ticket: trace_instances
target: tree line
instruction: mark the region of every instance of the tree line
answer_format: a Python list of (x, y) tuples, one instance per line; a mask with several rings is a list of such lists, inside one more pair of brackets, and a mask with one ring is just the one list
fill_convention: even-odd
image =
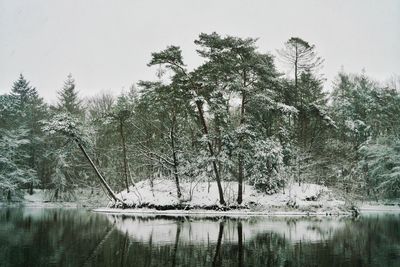
[[(323, 89), (324, 79), (321, 71), (324, 60), (318, 56), (315, 46), (300, 38), (290, 38), (278, 52), (276, 58), (270, 53), (261, 52), (255, 39), (202, 33), (195, 41), (197, 53), (204, 63), (191, 70), (185, 64), (180, 47), (173, 45), (151, 55), (148, 66), (158, 70), (154, 81), (141, 81), (116, 97), (110, 93), (104, 93), (85, 99), (80, 98), (73, 77), (69, 75), (58, 93), (57, 105), (48, 105), (22, 74), (15, 80), (10, 93), (0, 95), (0, 189), (3, 198), (11, 199), (20, 196), (22, 191), (37, 188), (50, 189), (54, 199), (73, 198), (74, 188), (99, 186), (95, 176), (102, 177), (101, 183), (113, 192), (125, 189), (129, 192), (138, 181), (147, 180), (151, 183), (160, 178), (175, 180), (177, 198), (182, 198), (180, 183), (184, 181), (215, 181), (218, 186), (220, 204), (225, 205), (223, 181), (237, 181), (237, 203), (242, 204), (244, 183), (248, 183), (269, 194), (275, 193), (289, 183), (312, 182), (338, 188), (350, 194), (372, 198), (400, 197), (400, 150), (399, 127), (400, 102), (399, 79), (383, 83), (369, 78), (365, 73), (351, 74), (340, 70), (328, 92)], [(275, 64), (278, 59), (284, 63), (285, 69), (279, 70)]]

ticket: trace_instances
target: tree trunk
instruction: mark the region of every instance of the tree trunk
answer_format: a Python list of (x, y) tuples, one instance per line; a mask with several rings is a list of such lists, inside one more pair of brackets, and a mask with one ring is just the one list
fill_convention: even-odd
[(244, 168), (243, 157), (240, 153), (239, 155), (238, 164), (238, 192), (237, 203), (240, 205), (242, 203), (243, 199), (243, 188), (244, 172)]
[[(36, 170), (35, 161), (35, 152), (36, 151), (32, 150), (31, 159), (31, 168)], [(33, 195), (33, 185), (34, 187), (33, 181), (29, 183), (29, 194), (32, 195)]]
[(174, 130), (176, 123), (176, 116), (174, 112), (173, 116), (171, 129), (170, 133), (171, 143), (172, 152), (173, 160), (173, 169), (174, 173), (175, 181), (177, 192), (177, 197), (180, 198), (181, 198), (181, 192), (179, 180), (178, 171), (178, 162), (176, 154), (175, 143), (175, 137)]
[[(212, 164), (218, 188), (219, 196), (219, 201), (221, 205), (225, 205), (226, 203), (224, 199), (223, 191), (222, 187), (218, 168), (217, 161), (215, 158), (215, 154), (212, 145), (212, 143), (208, 140), (207, 142), (209, 153), (212, 159)], [(202, 102), (200, 101), (196, 101), (196, 105), (198, 110), (200, 122), (201, 122), (203, 129), (203, 134), (208, 135), (208, 129), (206, 121), (204, 116), (204, 112), (202, 106)]]
[(121, 144), (123, 152), (123, 157), (124, 175), (124, 179), (127, 192), (129, 193), (128, 173), (128, 168), (126, 150), (126, 146), (123, 122), (121, 118), (119, 127), (121, 138)]
[(106, 190), (108, 194), (114, 201), (118, 201), (122, 203), (124, 203), (123, 201), (119, 199), (110, 187), (101, 174), (91, 159), (82, 145), (79, 141), (75, 139), (76, 142), (78, 146), (83, 153), (86, 158), (87, 159), (94, 170), (102, 185), (103, 185)]
[(295, 84), (296, 96), (296, 100), (294, 101), (297, 101), (298, 95), (297, 96), (298, 92), (298, 49), (296, 44), (295, 51), (295, 60), (294, 65), (295, 71), (294, 69), (295, 79)]
[(32, 181), (29, 185), (29, 194), (32, 195), (33, 195), (33, 183)]
[[(237, 200), (238, 204), (241, 204), (243, 200), (243, 189), (244, 171), (244, 167), (243, 146), (243, 134), (241, 133), (240, 132), (239, 143), (238, 168), (238, 195)], [(245, 112), (245, 104), (246, 96), (244, 91), (242, 91), (242, 101), (241, 106), (240, 123), (239, 127), (243, 126), (245, 122), (245, 116), (244, 118)]]

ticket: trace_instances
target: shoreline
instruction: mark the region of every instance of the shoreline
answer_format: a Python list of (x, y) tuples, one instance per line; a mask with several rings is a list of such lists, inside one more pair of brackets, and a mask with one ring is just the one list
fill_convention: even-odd
[[(331, 212), (313, 211), (299, 211), (295, 210), (289, 211), (282, 210), (266, 211), (252, 211), (248, 209), (238, 209), (221, 211), (201, 209), (185, 210), (159, 210), (147, 208), (136, 208), (130, 209), (112, 208), (88, 206), (83, 206), (79, 203), (69, 202), (25, 202), (13, 202), (12, 203), (0, 202), (0, 208), (5, 208), (9, 207), (13, 208), (17, 207), (36, 208), (45, 208), (80, 209), (84, 209), (91, 212), (107, 214), (131, 216), (156, 216), (185, 217), (189, 216), (196, 217), (228, 217), (232, 218), (249, 217), (286, 217), (328, 217), (355, 216), (351, 211), (338, 211), (336, 210)], [(367, 204), (359, 207), (359, 215), (375, 213), (400, 213), (400, 206), (374, 205)]]
[(238, 209), (234, 210), (224, 211), (202, 210), (203, 209), (195, 210), (167, 210), (145, 209), (130, 209), (108, 208), (97, 208), (91, 210), (92, 212), (108, 214), (125, 215), (152, 215), (156, 216), (158, 215), (176, 217), (194, 216), (199, 217), (243, 217), (257, 217), (280, 216), (287, 216), (300, 217), (305, 216), (309, 217), (348, 216), (352, 216), (352, 212), (338, 212), (336, 211), (331, 213), (325, 212), (317, 212), (291, 211), (253, 211), (242, 209), (243, 210)]
[(359, 209), (361, 211), (359, 212), (368, 213), (387, 212), (399, 212), (400, 214), (400, 206), (398, 205), (379, 205), (363, 204), (365, 205), (361, 205)]
[(278, 209), (271, 211), (252, 211), (249, 209), (214, 210), (202, 209), (193, 209), (189, 210), (175, 209), (160, 210), (149, 208), (128, 208), (124, 209), (120, 208), (112, 208), (93, 206), (82, 206), (81, 203), (71, 202), (26, 202), (22, 201), (20, 202), (13, 202), (9, 203), (5, 202), (0, 202), (0, 208), (14, 207), (31, 208), (46, 208), (50, 209), (54, 208), (71, 209), (83, 209), (97, 213), (121, 215), (131, 215), (156, 216), (158, 215), (176, 217), (194, 216), (199, 217), (250, 217), (287, 216), (300, 217), (304, 216), (311, 217), (322, 217), (345, 216), (352, 216), (352, 211), (341, 211), (335, 210), (330, 212), (322, 211), (309, 211), (293, 210), (289, 211), (282, 209)]
[[(283, 210), (278, 209), (270, 211), (253, 211), (249, 209), (237, 209), (221, 211), (215, 210), (198, 209), (186, 210), (173, 209), (169, 210), (160, 210), (148, 208), (126, 208), (128, 209), (116, 208), (101, 207), (99, 208), (95, 208), (91, 210), (92, 212), (108, 214), (125, 215), (151, 215), (155, 216), (159, 215), (166, 216), (193, 216), (238, 217), (253, 217), (257, 216), (261, 217), (276, 216), (288, 216), (299, 217), (303, 216), (310, 217), (322, 217), (345, 216), (354, 216), (354, 212), (350, 210), (344, 211), (337, 210), (327, 211), (319, 211)], [(373, 213), (400, 213), (400, 206), (393, 206), (378, 204), (373, 205), (369, 204), (361, 204), (358, 208), (359, 215)]]
[(0, 202), (0, 208), (7, 207), (17, 207), (38, 208), (69, 208), (76, 208), (76, 209), (80, 208), (84, 209), (91, 210), (97, 207), (96, 205), (82, 205), (81, 203), (73, 202), (26, 202), (23, 201), (19, 202)]

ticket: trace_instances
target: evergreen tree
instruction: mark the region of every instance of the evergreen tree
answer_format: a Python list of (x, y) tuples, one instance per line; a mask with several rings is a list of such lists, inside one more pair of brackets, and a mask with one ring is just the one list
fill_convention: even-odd
[(360, 149), (361, 159), (359, 163), (360, 171), (360, 175), (365, 176), (365, 188), (369, 195), (395, 198), (400, 195), (400, 141), (398, 137), (392, 136), (386, 136), (384, 137), (380, 137), (375, 140), (368, 140)]
[(277, 51), (284, 63), (286, 63), (294, 73), (294, 83), (296, 91), (298, 90), (298, 79), (300, 74), (304, 72), (313, 72), (322, 66), (324, 60), (317, 56), (315, 49), (315, 45), (311, 45), (307, 42), (300, 38), (296, 37), (291, 37), (285, 44), (285, 48)]
[(0, 178), (0, 192), (6, 195), (8, 200), (12, 200), (12, 196), (21, 196), (21, 189), (29, 185), (33, 185), (37, 183), (37, 174), (30, 164), (29, 157), (30, 159), (29, 150), (26, 148), (30, 145), (29, 132), (24, 124), (19, 124), (13, 119), (17, 116), (21, 116), (19, 106), (20, 101), (8, 95), (1, 95), (0, 98)]
[(36, 171), (26, 164), (27, 160), (30, 157), (22, 147), (28, 145), (30, 141), (27, 138), (27, 130), (23, 129), (13, 130), (8, 130), (0, 129), (0, 191), (6, 196), (7, 200), (12, 200), (13, 194), (20, 198), (22, 195), (20, 189), (27, 184), (36, 184)]
[[(275, 69), (274, 63), (271, 55), (259, 53), (255, 45), (256, 40), (250, 38), (244, 39), (230, 36), (222, 37), (216, 33), (208, 34), (202, 33), (195, 42), (201, 47), (197, 52), (208, 61), (200, 67), (198, 76), (202, 76), (202, 84), (208, 86), (210, 92), (208, 103), (211, 111), (214, 117), (214, 123), (217, 127), (216, 132), (217, 136), (227, 132), (229, 104), (228, 99), (237, 95), (240, 104), (238, 110), (237, 122), (232, 121), (234, 130), (234, 135), (237, 142), (234, 153), (237, 158), (234, 162), (237, 163), (237, 172), (238, 188), (238, 203), (242, 204), (243, 187), (243, 183), (245, 179), (245, 155), (250, 153), (250, 141), (249, 137), (255, 133), (250, 129), (251, 122), (249, 122), (248, 107), (257, 98), (263, 96), (267, 98), (272, 96), (271, 91), (275, 89), (276, 81), (278, 74)], [(220, 148), (215, 150), (220, 152)]]
[(72, 77), (72, 73), (67, 76), (67, 80), (64, 83), (64, 85), (60, 91), (58, 91), (58, 99), (57, 110), (67, 112), (73, 115), (78, 116), (82, 115), (83, 112), (82, 107), (82, 100), (79, 99), (78, 93), (75, 88), (75, 81)]
[[(292, 105), (296, 108), (298, 112), (291, 122), (292, 134), (291, 138), (296, 147), (292, 149), (292, 166), (296, 169), (297, 179), (300, 182), (308, 177), (314, 177), (311, 173), (315, 171), (318, 172), (317, 164), (311, 164), (321, 158), (319, 152), (323, 150), (324, 142), (322, 141), (327, 130), (336, 128), (333, 120), (328, 116), (327, 109), (327, 96), (323, 91), (323, 79), (318, 76), (318, 71), (322, 66), (324, 60), (317, 55), (314, 44), (312, 45), (300, 38), (292, 37), (285, 44), (285, 48), (277, 51), (281, 59), (289, 68), (294, 74), (294, 81), (289, 81), (285, 83), (286, 88), (283, 91), (283, 95), (285, 104)], [(314, 168), (313, 171), (309, 168)]]
[(168, 48), (160, 52), (154, 53), (152, 55), (152, 59), (149, 64), (150, 66), (163, 64), (169, 69), (171, 69), (174, 73), (173, 81), (177, 83), (189, 93), (191, 94), (190, 101), (194, 102), (199, 121), (199, 125), (204, 137), (208, 140), (205, 142), (210, 159), (215, 179), (218, 187), (219, 201), (221, 205), (226, 205), (221, 180), (221, 174), (219, 168), (215, 150), (211, 139), (209, 138), (210, 130), (209, 124), (206, 118), (205, 108), (206, 100), (207, 88), (202, 85), (197, 79), (202, 77), (197, 76), (196, 73), (190, 73), (186, 68), (183, 62), (182, 54), (180, 48), (176, 46), (169, 46)]
[[(13, 129), (25, 128), (27, 131), (29, 142), (23, 145), (23, 148), (29, 157), (26, 160), (28, 164), (35, 172), (43, 182), (45, 179), (45, 164), (40, 156), (44, 153), (43, 138), (40, 121), (47, 117), (47, 107), (35, 88), (31, 86), (21, 73), (18, 80), (12, 86), (10, 97), (14, 101), (16, 110), (17, 110), (10, 119), (14, 121)], [(29, 184), (30, 193), (33, 193), (33, 187), (34, 183), (33, 182)]]
[(129, 180), (131, 180), (131, 184), (134, 185), (134, 182), (130, 178), (130, 172), (128, 164), (127, 145), (127, 124), (129, 120), (133, 115), (133, 103), (128, 95), (123, 94), (118, 97), (115, 104), (110, 111), (106, 115), (116, 126), (118, 134), (119, 134), (121, 151), (123, 165), (123, 178), (126, 190), (129, 192)]
[[(85, 180), (87, 169), (82, 167), (76, 168), (84, 159), (77, 149), (71, 143), (65, 142), (65, 138), (62, 136), (52, 135), (47, 137), (47, 143), (51, 144), (53, 148), (50, 153), (46, 153), (47, 157), (52, 159), (50, 164), (52, 172), (50, 176), (51, 180), (49, 184), (53, 193), (52, 198), (56, 200), (62, 199), (67, 200), (74, 198), (74, 190), (77, 186), (77, 184), (84, 185), (88, 184)], [(79, 97), (75, 87), (75, 80), (73, 79), (71, 74), (69, 74), (62, 88), (58, 92), (58, 102), (56, 106), (52, 108), (53, 112), (52, 117), (56, 117), (58, 115), (71, 116), (82, 122), (84, 119), (84, 113), (82, 101)]]

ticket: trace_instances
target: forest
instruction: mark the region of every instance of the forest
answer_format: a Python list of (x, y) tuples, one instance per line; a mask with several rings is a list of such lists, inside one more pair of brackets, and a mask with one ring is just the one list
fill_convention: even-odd
[(222, 183), (227, 180), (237, 185), (237, 205), (243, 203), (243, 184), (248, 183), (261, 192), (272, 195), (290, 182), (319, 184), (334, 188), (356, 199), (391, 199), (400, 197), (400, 77), (392, 77), (385, 81), (376, 81), (363, 71), (356, 73), (338, 72), (332, 84), (327, 85), (323, 73), (324, 59), (319, 56), (317, 47), (298, 37), (292, 37), (273, 53), (267, 53), (257, 46), (257, 39), (201, 33), (195, 41), (197, 54), (203, 62), (193, 69), (187, 67), (180, 47), (173, 45), (149, 55), (148, 67), (153, 68), (156, 74), (153, 81), (140, 81), (121, 93), (106, 92), (83, 99), (79, 94), (79, 84), (70, 73), (58, 91), (58, 102), (53, 105), (46, 103), (29, 79), (29, 73), (16, 74), (16, 79), (8, 93), (0, 95), (0, 199), (11, 201), (20, 199), (25, 192), (32, 193), (34, 189), (45, 189), (52, 193), (52, 200), (74, 199), (75, 189), (103, 187), (107, 195), (114, 201), (120, 200), (115, 192), (132, 190), (139, 181), (151, 182), (160, 178), (174, 181), (175, 189), (171, 193), (179, 199), (182, 195), (181, 183), (189, 181), (212, 181), (217, 184), (219, 204), (226, 205)]

